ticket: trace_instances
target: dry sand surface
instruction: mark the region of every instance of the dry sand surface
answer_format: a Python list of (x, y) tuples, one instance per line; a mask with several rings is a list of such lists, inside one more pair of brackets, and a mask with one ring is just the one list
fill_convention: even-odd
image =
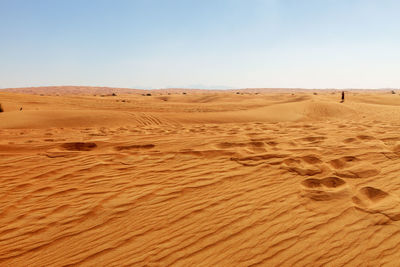
[(6, 92), (0, 89), (0, 101), (5, 111), (0, 114), (0, 266), (60, 266), (64, 265), (131, 266), (355, 266), (377, 265), (400, 266), (400, 95), (384, 91), (357, 91), (347, 93), (345, 103), (339, 103), (340, 92), (324, 91), (283, 91), (275, 90), (210, 92), (177, 90), (148, 92), (111, 89), (97, 91), (74, 88), (68, 90), (47, 88), (34, 95), (35, 89)]

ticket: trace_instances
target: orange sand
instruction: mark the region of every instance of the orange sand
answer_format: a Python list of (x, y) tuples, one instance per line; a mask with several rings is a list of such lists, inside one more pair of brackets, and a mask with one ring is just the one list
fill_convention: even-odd
[[(347, 93), (345, 103), (339, 103), (340, 92), (329, 91), (257, 90), (216, 92), (196, 90), (145, 91), (104, 88), (59, 87), (22, 89), (6, 92), (0, 89), (0, 102), (5, 110), (0, 117), (0, 266), (59, 266), (63, 265), (114, 266), (316, 266), (400, 265), (400, 96), (386, 91), (359, 91)], [(144, 92), (153, 96), (141, 96)]]

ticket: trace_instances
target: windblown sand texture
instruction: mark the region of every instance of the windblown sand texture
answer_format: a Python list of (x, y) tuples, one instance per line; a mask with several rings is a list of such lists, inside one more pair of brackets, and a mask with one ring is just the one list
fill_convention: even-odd
[(346, 92), (346, 102), (340, 103), (340, 91), (237, 91), (215, 92), (179, 90), (146, 92), (138, 91), (103, 90), (95, 96), (83, 88), (63, 91), (63, 87), (43, 90), (37, 95), (0, 91), (0, 102), (5, 110), (0, 117), (0, 266), (56, 266), (73, 265), (98, 266), (400, 266), (400, 95), (388, 92), (366, 91)]

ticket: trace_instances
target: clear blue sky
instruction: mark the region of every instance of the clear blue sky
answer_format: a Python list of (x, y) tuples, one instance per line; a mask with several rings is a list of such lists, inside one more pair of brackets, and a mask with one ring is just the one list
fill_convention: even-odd
[(153, 88), (171, 87), (236, 88), (255, 87), (352, 88), (365, 88), (400, 87), (400, 1), (391, 0), (196, 0), (0, 0), (0, 88), (11, 87), (52, 85), (84, 85)]

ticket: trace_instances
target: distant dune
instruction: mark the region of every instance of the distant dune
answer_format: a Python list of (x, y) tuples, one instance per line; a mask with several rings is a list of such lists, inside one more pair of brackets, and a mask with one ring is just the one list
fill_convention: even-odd
[(381, 265), (396, 266), (400, 255), (400, 96), (398, 91), (384, 90), (346, 90), (345, 103), (340, 103), (340, 90), (273, 89), (209, 90), (168, 89), (164, 90), (142, 90), (121, 88), (65, 86), (9, 89), (0, 89), (0, 102), (5, 111), (0, 114), (0, 266), (29, 266), (92, 265), (115, 266), (351, 266)]
[(228, 92), (251, 93), (283, 93), (302, 92), (306, 93), (315, 92), (335, 92), (345, 90), (345, 91), (360, 92), (375, 92), (373, 93), (391, 92), (392, 90), (399, 91), (398, 89), (336, 89), (332, 88), (320, 89), (292, 88), (253, 88), (231, 89), (218, 90), (216, 89), (198, 89), (178, 88), (156, 89), (146, 90), (140, 89), (105, 87), (81, 86), (46, 86), (42, 87), (34, 87), (12, 88), (8, 88), (0, 89), (0, 92), (6, 92), (30, 94), (64, 95), (111, 95), (112, 93), (119, 94), (137, 94), (154, 93), (158, 94), (177, 93), (185, 93), (190, 92), (191, 94), (204, 93), (223, 93)]
[(2, 91), (15, 93), (34, 94), (38, 94), (57, 95), (55, 94), (64, 95), (69, 95), (74, 94), (81, 95), (106, 94), (104, 95), (115, 93), (138, 93), (142, 91), (137, 89), (120, 88), (102, 87), (80, 86), (47, 86), (45, 87), (35, 87), (13, 88), (9, 88), (1, 89), (0, 92)]

